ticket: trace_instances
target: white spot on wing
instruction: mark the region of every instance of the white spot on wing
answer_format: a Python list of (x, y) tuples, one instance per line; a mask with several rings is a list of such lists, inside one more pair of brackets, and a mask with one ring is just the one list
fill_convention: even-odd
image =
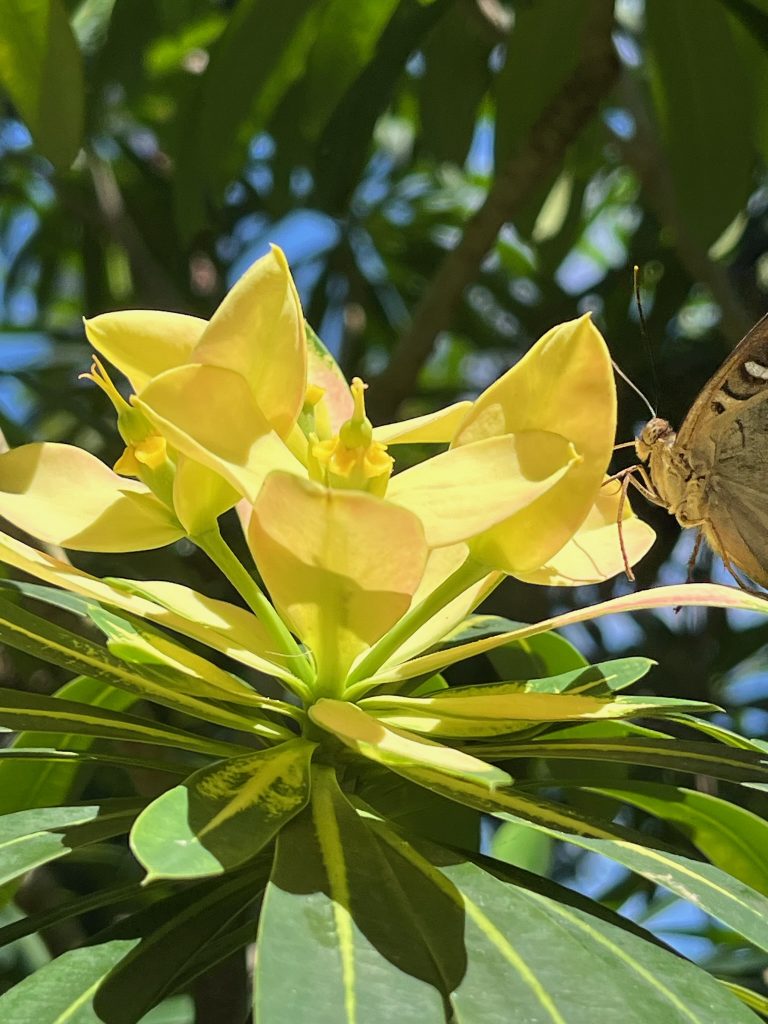
[(768, 380), (768, 367), (765, 366), (754, 361), (748, 361), (744, 363), (744, 368), (749, 375), (760, 380)]

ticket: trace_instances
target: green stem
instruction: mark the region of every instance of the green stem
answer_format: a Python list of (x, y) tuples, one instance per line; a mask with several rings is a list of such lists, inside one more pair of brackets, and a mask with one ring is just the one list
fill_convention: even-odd
[(360, 683), (369, 678), (420, 628), (454, 599), (489, 573), (489, 567), (476, 561), (470, 554), (465, 561), (421, 602), (409, 610), (368, 652), (349, 675), (346, 682), (345, 697), (352, 700), (352, 690), (356, 697), (367, 688)]
[(219, 568), (267, 630), (276, 646), (276, 651), (287, 660), (287, 666), (303, 685), (294, 687), (302, 698), (307, 699), (311, 697), (312, 670), (308, 659), (264, 593), (221, 536), (217, 526), (210, 530), (190, 538)]

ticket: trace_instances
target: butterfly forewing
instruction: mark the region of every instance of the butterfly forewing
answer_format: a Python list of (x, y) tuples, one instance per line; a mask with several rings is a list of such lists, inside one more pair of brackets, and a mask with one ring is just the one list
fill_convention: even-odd
[(707, 435), (719, 417), (735, 412), (740, 404), (768, 391), (768, 315), (765, 315), (743, 338), (720, 368), (703, 388), (695, 400), (678, 434), (677, 445), (686, 450)]
[(698, 395), (672, 445), (660, 438), (638, 449), (648, 462), (657, 498), (685, 526), (698, 526), (732, 572), (736, 566), (762, 585), (768, 588), (768, 315), (754, 326)]

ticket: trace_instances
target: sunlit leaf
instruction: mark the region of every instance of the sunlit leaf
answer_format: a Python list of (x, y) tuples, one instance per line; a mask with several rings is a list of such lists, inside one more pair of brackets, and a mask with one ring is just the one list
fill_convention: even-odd
[(252, 857), (304, 807), (309, 797), (309, 763), (314, 746), (301, 738), (268, 750), (242, 756), (208, 766), (191, 775), (183, 784), (165, 792), (141, 813), (131, 833), (131, 847), (151, 878), (195, 878), (227, 872)]
[(768, 614), (768, 601), (757, 595), (737, 588), (713, 584), (687, 584), (658, 587), (612, 599), (596, 605), (588, 606), (543, 620), (533, 625), (519, 627), (510, 631), (452, 647), (448, 649), (416, 658), (402, 665), (378, 672), (375, 678), (380, 683), (400, 680), (440, 671), (447, 666), (505, 645), (513, 641), (520, 641), (544, 632), (614, 613), (680, 606), (703, 606), (741, 609)]

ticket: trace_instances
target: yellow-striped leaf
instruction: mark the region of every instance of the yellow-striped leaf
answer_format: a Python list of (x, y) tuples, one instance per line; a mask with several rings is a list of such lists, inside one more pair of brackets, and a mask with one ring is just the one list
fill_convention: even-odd
[(512, 780), (506, 772), (458, 750), (389, 728), (366, 713), (354, 704), (321, 698), (308, 712), (315, 723), (336, 736), (346, 745), (365, 757), (396, 770), (401, 766), (419, 765), (450, 777), (469, 779), (482, 788), (490, 790), (497, 786), (509, 784)]
[(363, 699), (359, 705), (364, 711), (388, 726), (443, 737), (478, 737), (508, 734), (528, 727), (530, 723), (587, 720), (608, 720), (628, 718), (661, 716), (666, 712), (692, 710), (715, 710), (711, 705), (660, 698), (637, 698), (617, 697), (609, 699), (580, 694), (525, 692), (500, 684), (490, 684), (485, 686), (465, 687), (459, 695), (448, 690), (427, 697), (375, 697)]
[(137, 820), (131, 834), (131, 847), (151, 878), (193, 878), (221, 874), (234, 868), (255, 855), (296, 814), (305, 806), (309, 797), (309, 764), (315, 744), (297, 738), (268, 750), (240, 756), (201, 769), (180, 785), (164, 793), (145, 809)]
[[(279, 835), (273, 870), (261, 913), (254, 983), (254, 1021), (265, 1024), (275, 1021), (306, 1020), (309, 1006), (313, 1024), (433, 1024), (444, 1021), (443, 982), (423, 940), (413, 912), (376, 839), (340, 791), (331, 768), (320, 766), (314, 769), (311, 804)], [(461, 937), (459, 916), (448, 919), (439, 891), (426, 887), (420, 893), (421, 913), (438, 920), (459, 951)]]

